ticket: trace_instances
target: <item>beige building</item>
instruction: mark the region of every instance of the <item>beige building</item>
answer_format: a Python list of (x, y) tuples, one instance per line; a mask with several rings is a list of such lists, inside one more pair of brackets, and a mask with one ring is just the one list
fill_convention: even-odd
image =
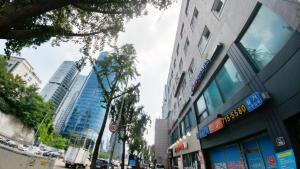
[(39, 78), (35, 73), (33, 68), (28, 61), (24, 58), (14, 57), (10, 57), (10, 60), (9, 58), (7, 66), (8, 72), (9, 72), (15, 76), (17, 75), (21, 77), (21, 79), (25, 81), (28, 86), (32, 85), (36, 85), (37, 87), (41, 84), (41, 80)]
[(164, 168), (168, 168), (168, 158), (167, 154), (168, 146), (168, 121), (165, 119), (156, 119), (155, 122), (155, 158), (157, 161), (157, 163), (162, 164), (166, 167)]

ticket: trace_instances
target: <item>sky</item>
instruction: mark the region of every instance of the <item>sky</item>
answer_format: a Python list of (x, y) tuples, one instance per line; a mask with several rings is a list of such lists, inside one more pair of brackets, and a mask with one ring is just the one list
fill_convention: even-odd
[[(141, 98), (140, 104), (144, 106), (144, 110), (150, 114), (152, 123), (145, 135), (145, 137), (149, 144), (154, 144), (154, 127), (155, 119), (161, 117), (162, 106), (164, 87), (167, 81), (167, 77), (172, 54), (180, 9), (181, 1), (180, 0), (165, 11), (160, 11), (150, 6), (147, 7), (148, 15), (130, 20), (125, 26), (125, 31), (120, 33), (117, 44), (122, 45), (126, 43), (133, 43), (137, 52), (137, 68), (141, 76), (138, 77), (138, 80), (141, 84)], [(70, 60), (78, 60), (82, 56), (79, 51), (80, 46), (79, 46), (67, 41), (67, 43), (62, 43), (60, 47), (53, 47), (48, 43), (43, 44), (36, 49), (30, 48), (23, 48), (19, 57), (25, 57), (33, 67), (35, 72), (42, 81), (40, 88), (43, 88), (52, 75), (63, 61)], [(4, 55), (4, 40), (0, 40), (0, 53)], [(82, 74), (87, 75), (90, 69), (88, 66), (83, 70)]]

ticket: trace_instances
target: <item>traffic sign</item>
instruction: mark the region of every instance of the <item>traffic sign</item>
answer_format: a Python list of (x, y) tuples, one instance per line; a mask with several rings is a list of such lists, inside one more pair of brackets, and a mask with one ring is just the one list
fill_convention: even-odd
[(113, 122), (113, 123), (110, 124), (109, 127), (110, 132), (115, 133), (117, 131), (118, 127), (118, 125), (117, 124)]

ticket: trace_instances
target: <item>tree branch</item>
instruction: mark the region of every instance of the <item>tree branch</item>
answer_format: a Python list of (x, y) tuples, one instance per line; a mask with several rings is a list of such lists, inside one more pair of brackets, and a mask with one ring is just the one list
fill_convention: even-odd
[(132, 87), (129, 89), (123, 92), (118, 95), (113, 97), (113, 99), (115, 99), (122, 96), (127, 93), (129, 93), (133, 91), (140, 86), (140, 83), (138, 83), (138, 84), (133, 87)]
[(69, 30), (60, 29), (49, 26), (42, 26), (38, 28), (31, 30), (11, 30), (8, 32), (7, 33), (3, 32), (0, 33), (0, 39), (12, 39), (21, 40), (30, 38), (43, 37), (63, 36), (64, 37), (78, 37), (89, 36), (98, 34), (102, 33), (106, 33), (110, 30), (114, 28), (112, 27), (105, 28), (94, 32), (82, 32), (84, 33), (78, 32), (79, 33), (68, 31)]
[(111, 10), (107, 10), (99, 9), (99, 7), (91, 7), (90, 5), (79, 3), (73, 3), (72, 5), (75, 7), (85, 11), (100, 13), (105, 14), (112, 14), (110, 15), (117, 14), (126, 14), (130, 12), (128, 10), (127, 12), (123, 11)]

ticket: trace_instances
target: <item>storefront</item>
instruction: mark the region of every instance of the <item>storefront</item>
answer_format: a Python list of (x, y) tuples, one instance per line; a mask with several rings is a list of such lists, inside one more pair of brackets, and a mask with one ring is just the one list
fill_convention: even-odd
[(273, 145), (269, 136), (264, 134), (257, 136), (251, 138), (234, 143), (216, 148), (209, 151), (209, 157), (212, 168), (217, 168), (215, 169), (224, 168), (229, 168), (229, 169), (233, 168), (242, 169), (246, 168), (251, 169), (262, 169), (260, 168), (273, 169), (278, 168), (275, 151)]

